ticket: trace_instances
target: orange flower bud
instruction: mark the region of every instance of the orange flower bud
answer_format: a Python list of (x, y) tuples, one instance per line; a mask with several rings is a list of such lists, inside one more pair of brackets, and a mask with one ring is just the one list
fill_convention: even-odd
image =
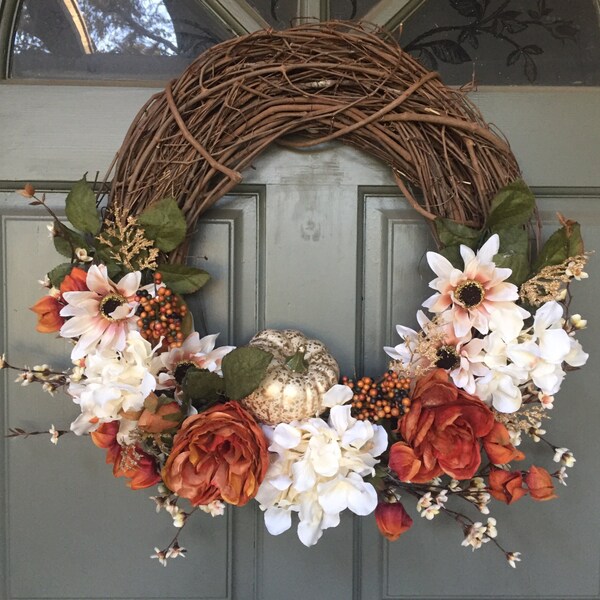
[(43, 333), (52, 333), (60, 330), (65, 320), (59, 313), (63, 306), (55, 297), (48, 295), (42, 298), (33, 306), (30, 309), (38, 315), (38, 322), (36, 328), (37, 331)]
[(138, 420), (138, 428), (148, 433), (161, 433), (170, 429), (176, 428), (183, 419), (181, 408), (176, 401), (162, 404), (158, 404), (158, 399), (154, 394), (149, 395), (155, 398), (154, 410), (148, 406), (148, 398), (145, 403), (146, 406)]
[(388, 503), (380, 502), (375, 511), (376, 522), (381, 534), (391, 541), (395, 541), (412, 526), (413, 521), (406, 511), (401, 503)]
[(530, 495), (534, 500), (543, 501), (549, 500), (558, 497), (554, 492), (554, 487), (551, 476), (546, 469), (532, 465), (525, 477), (525, 481), (529, 489)]
[(509, 472), (497, 469), (493, 469), (489, 475), (489, 483), (491, 495), (498, 500), (508, 504), (512, 504), (528, 493), (523, 487), (523, 478), (520, 471), (514, 472)]

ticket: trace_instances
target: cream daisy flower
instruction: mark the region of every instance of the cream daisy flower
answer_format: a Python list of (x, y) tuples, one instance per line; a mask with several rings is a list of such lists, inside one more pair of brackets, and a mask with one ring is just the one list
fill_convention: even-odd
[(447, 310), (451, 312), (456, 337), (463, 338), (473, 328), (485, 335), (489, 330), (489, 320), (494, 310), (502, 310), (504, 319), (521, 318), (522, 310), (514, 303), (518, 298), (518, 290), (516, 286), (504, 281), (513, 273), (509, 268), (497, 268), (492, 260), (499, 250), (499, 237), (494, 233), (476, 254), (465, 245), (460, 245), (460, 252), (464, 262), (464, 270), (457, 269), (442, 255), (432, 252), (427, 253), (428, 264), (438, 277), (428, 285), (438, 291), (422, 304), (434, 313), (441, 313)]
[(134, 299), (136, 293), (140, 286), (141, 272), (128, 273), (116, 284), (108, 278), (106, 265), (92, 265), (87, 273), (86, 284), (89, 291), (80, 291), (64, 292), (63, 297), (67, 304), (59, 313), (64, 317), (69, 317), (60, 330), (60, 335), (67, 338), (79, 338), (71, 354), (73, 361), (82, 358), (98, 345), (100, 350), (109, 349), (120, 351), (124, 349), (128, 331), (137, 329), (135, 314), (138, 304)]
[(155, 357), (152, 363), (152, 371), (157, 376), (158, 384), (158, 389), (174, 388), (181, 384), (188, 369), (192, 366), (221, 374), (221, 362), (224, 356), (236, 348), (233, 346), (225, 346), (214, 348), (218, 334), (207, 335), (200, 339), (198, 332), (194, 332), (186, 338), (181, 347), (174, 348)]

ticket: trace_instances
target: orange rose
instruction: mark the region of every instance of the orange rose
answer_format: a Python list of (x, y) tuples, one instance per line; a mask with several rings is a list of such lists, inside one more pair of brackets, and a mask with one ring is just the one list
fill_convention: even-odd
[(533, 499), (540, 501), (545, 501), (558, 497), (554, 492), (554, 487), (551, 476), (548, 471), (543, 468), (532, 465), (525, 477), (525, 481), (529, 489), (530, 494)]
[(510, 472), (502, 470), (494, 469), (489, 473), (489, 483), (491, 495), (498, 500), (508, 504), (512, 504), (528, 493), (523, 487), (523, 477), (520, 471), (514, 472)]
[(120, 424), (118, 420), (100, 424), (97, 430), (90, 434), (95, 445), (107, 450), (106, 463), (113, 464), (113, 476), (118, 477), (125, 477), (131, 480), (126, 484), (134, 490), (150, 487), (160, 482), (161, 478), (156, 469), (156, 464), (153, 458), (136, 446), (132, 445), (124, 447), (118, 443), (116, 438)]
[(492, 412), (482, 401), (458, 388), (453, 384), (445, 370), (435, 368), (417, 381), (412, 398), (411, 410), (400, 421), (398, 430), (404, 441), (395, 443), (390, 450), (389, 466), (396, 472), (401, 480), (417, 483), (424, 483), (444, 473), (458, 480), (469, 479), (475, 474), (481, 463), (480, 440), (489, 434), (495, 422)]
[(265, 436), (253, 417), (236, 402), (227, 402), (187, 418), (174, 438), (173, 447), (162, 472), (163, 479), (168, 488), (180, 496), (187, 498), (194, 505), (204, 505), (218, 499), (234, 505), (244, 505), (255, 496), (267, 470), (269, 459)]
[(391, 541), (395, 541), (412, 526), (413, 521), (406, 511), (401, 503), (388, 503), (380, 502), (375, 510), (375, 516), (377, 525), (381, 534)]
[(516, 449), (510, 442), (510, 436), (508, 431), (504, 425), (496, 421), (493, 427), (489, 434), (483, 440), (484, 448), (491, 462), (498, 465), (506, 464), (514, 460), (522, 460), (526, 457), (522, 452)]
[(84, 291), (88, 289), (86, 283), (87, 271), (74, 266), (70, 273), (63, 280), (60, 286), (60, 294), (57, 298), (52, 295), (48, 295), (42, 298), (33, 306), (30, 309), (38, 315), (38, 323), (35, 329), (42, 333), (52, 333), (60, 330), (66, 319), (60, 316), (60, 311), (65, 305), (62, 299), (62, 294), (68, 291)]

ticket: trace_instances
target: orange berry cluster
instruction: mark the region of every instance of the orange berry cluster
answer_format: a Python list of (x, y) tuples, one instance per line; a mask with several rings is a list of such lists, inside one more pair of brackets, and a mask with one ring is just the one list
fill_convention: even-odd
[(187, 312), (187, 307), (175, 293), (167, 287), (159, 287), (162, 282), (162, 276), (157, 271), (154, 275), (154, 283), (157, 288), (155, 296), (145, 290), (138, 290), (135, 300), (140, 303), (137, 312), (138, 319), (137, 324), (143, 337), (154, 345), (163, 337), (163, 343), (160, 350), (166, 350), (182, 346), (184, 335), (182, 331), (182, 324)]
[(410, 379), (401, 377), (397, 373), (390, 370), (377, 380), (367, 376), (363, 377), (355, 382), (346, 377), (342, 377), (342, 383), (351, 388), (354, 393), (352, 401), (352, 413), (358, 420), (368, 420), (374, 422), (391, 419), (393, 427), (401, 416), (410, 410), (411, 401), (409, 395)]

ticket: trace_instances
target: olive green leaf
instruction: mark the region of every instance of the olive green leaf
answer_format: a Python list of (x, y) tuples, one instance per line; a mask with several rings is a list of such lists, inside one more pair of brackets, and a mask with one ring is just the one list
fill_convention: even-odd
[(76, 249), (83, 248), (89, 252), (90, 250), (83, 236), (77, 233), (68, 228), (64, 227), (59, 229), (58, 234), (53, 237), (54, 247), (59, 254), (68, 258), (72, 258)]
[(185, 265), (177, 264), (163, 264), (158, 267), (157, 271), (161, 273), (163, 282), (174, 292), (178, 294), (188, 294), (193, 293), (200, 289), (210, 280), (210, 276), (206, 271)]
[(66, 215), (71, 224), (78, 230), (95, 235), (99, 233), (101, 225), (101, 219), (96, 204), (96, 198), (92, 187), (86, 180), (85, 176), (73, 186), (66, 199)]
[(464, 267), (464, 262), (460, 253), (459, 245), (451, 245), (443, 248), (438, 251), (438, 253), (446, 258), (454, 267), (462, 270)]
[(481, 233), (480, 231), (445, 218), (437, 217), (434, 222), (437, 234), (441, 242), (445, 246), (450, 246), (463, 244), (473, 249), (476, 249)]
[(224, 391), (224, 380), (215, 373), (202, 369), (192, 367), (188, 369), (182, 383), (182, 388), (187, 397), (194, 401), (211, 402), (217, 400)]
[(572, 256), (580, 255), (584, 253), (584, 247), (580, 229), (580, 224), (569, 220), (565, 220), (564, 225), (550, 236), (544, 245), (534, 265), (533, 272), (537, 272), (546, 266), (560, 264), (568, 258)]
[(141, 213), (138, 217), (138, 222), (144, 229), (146, 236), (153, 241), (158, 249), (164, 252), (169, 252), (173, 250), (184, 241), (187, 229), (185, 218), (175, 199), (171, 198), (166, 198), (157, 202)]
[(222, 361), (222, 368), (225, 384), (225, 395), (232, 400), (238, 400), (247, 396), (251, 393), (259, 386), (265, 375), (266, 370), (272, 359), (272, 354), (254, 347), (241, 347), (232, 351), (225, 356)]
[(521, 227), (512, 227), (498, 228), (496, 231), (500, 240), (500, 244), (498, 253), (493, 260), (497, 267), (504, 268), (510, 268), (512, 272), (511, 276), (506, 280), (518, 286), (527, 279), (530, 270), (529, 255), (529, 241), (527, 231)]
[(486, 227), (492, 230), (502, 227), (525, 225), (531, 217), (535, 208), (535, 197), (527, 186), (522, 180), (518, 180), (501, 189), (497, 194), (492, 201), (490, 212), (487, 220)]
[(58, 288), (64, 279), (71, 271), (74, 266), (70, 263), (62, 263), (48, 272), (48, 276), (50, 283), (53, 287)]

